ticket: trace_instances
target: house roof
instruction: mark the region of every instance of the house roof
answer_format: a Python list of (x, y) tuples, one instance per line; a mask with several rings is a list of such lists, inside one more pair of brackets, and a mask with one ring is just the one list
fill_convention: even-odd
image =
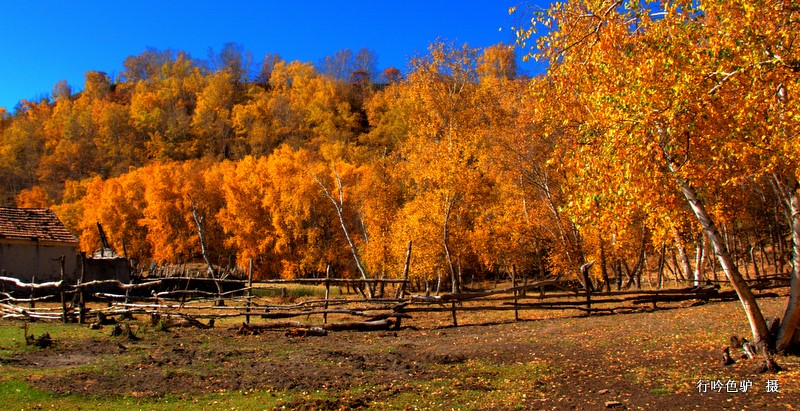
[(67, 229), (52, 210), (46, 209), (42, 209), (6, 208), (0, 207), (0, 238), (22, 240), (47, 241), (71, 243), (78, 243), (78, 239)]

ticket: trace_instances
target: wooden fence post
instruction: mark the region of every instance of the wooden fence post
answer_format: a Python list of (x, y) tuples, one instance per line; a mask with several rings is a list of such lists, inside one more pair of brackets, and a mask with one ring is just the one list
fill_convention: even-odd
[(518, 298), (517, 299), (518, 294), (516, 276), (516, 269), (515, 265), (512, 265), (512, 274), (511, 272), (512, 282), (513, 293), (514, 299), (513, 298), (514, 310), (514, 315), (515, 321), (519, 321)]
[(586, 289), (586, 300), (587, 316), (591, 316), (591, 291), (588, 289)]
[[(31, 287), (30, 296), (30, 300), (29, 305), (30, 309), (34, 309), (35, 307), (35, 301), (34, 303), (35, 297), (35, 287)], [(35, 275), (33, 275), (31, 281), (31, 285), (35, 284)]]
[(591, 280), (589, 276), (589, 271), (594, 264), (594, 260), (584, 264), (580, 268), (581, 277), (582, 277), (586, 292), (586, 302), (587, 316), (591, 316), (591, 295), (593, 287)]
[(326, 267), (325, 293), (325, 297), (323, 317), (323, 323), (327, 325), (327, 318), (328, 314), (327, 311), (329, 307), (330, 286), (331, 268), (331, 262)]
[(78, 296), (79, 312), (79, 324), (85, 324), (86, 307), (85, 304), (85, 289), (82, 285), (85, 279), (86, 264), (86, 260), (85, 253), (80, 253), (81, 268), (81, 272), (76, 290), (79, 294)]
[(65, 256), (63, 255), (59, 258), (60, 264), (60, 279), (59, 292), (61, 301), (63, 322), (66, 323), (68, 322), (68, 317), (66, 300), (65, 291)]
[(252, 256), (249, 260), (248, 287), (246, 305), (247, 303), (246, 313), (247, 311), (246, 319), (246, 323), (249, 324), (250, 322), (250, 316), (249, 314), (251, 310), (252, 289), (253, 267), (253, 261)]

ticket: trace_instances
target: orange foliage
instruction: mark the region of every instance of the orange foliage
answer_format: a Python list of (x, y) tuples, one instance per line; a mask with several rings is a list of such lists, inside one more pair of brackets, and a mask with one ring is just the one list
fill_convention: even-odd
[[(410, 73), (388, 70), (385, 85), (350, 84), (319, 73), (312, 65), (271, 57), (258, 82), (249, 82), (232, 70), (209, 71), (183, 53), (149, 51), (127, 60), (124, 80), (115, 84), (103, 73), (89, 72), (83, 93), (71, 95), (68, 84), (58, 84), (55, 101), (23, 102), (15, 115), (0, 111), (0, 202), (53, 207), (89, 251), (99, 247), (96, 222), (104, 226), (114, 247), (141, 261), (178, 262), (199, 259), (200, 247), (189, 194), (205, 217), (210, 254), (215, 263), (254, 261), (257, 278), (320, 275), (330, 262), (339, 276), (359, 276), (354, 254), (372, 277), (393, 277), (401, 274), (408, 240), (413, 240), (412, 280), (457, 282), (459, 277), (497, 275), (512, 270), (574, 276), (587, 261), (634, 264), (643, 249), (650, 255), (681, 244), (675, 237), (694, 238), (698, 229), (675, 182), (677, 177), (694, 185), (713, 216), (741, 242), (773, 240), (788, 226), (774, 213), (780, 200), (770, 184), (797, 178), (798, 80), (791, 19), (778, 3), (635, 3), (573, 1), (557, 4), (533, 18), (547, 30), (532, 53), (551, 62), (546, 75), (526, 79), (516, 72), (514, 50), (503, 45), (479, 49), (436, 42), (426, 55), (412, 61)], [(533, 32), (520, 27), (521, 43)]]
[(34, 187), (20, 191), (16, 198), (16, 206), (22, 208), (49, 208), (53, 203), (46, 191), (40, 186), (34, 186)]

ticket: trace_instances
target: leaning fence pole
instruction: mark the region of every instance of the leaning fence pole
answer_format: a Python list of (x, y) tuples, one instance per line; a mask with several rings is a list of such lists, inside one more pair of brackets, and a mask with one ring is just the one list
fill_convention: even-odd
[(247, 298), (246, 302), (247, 306), (246, 311), (247, 312), (246, 319), (246, 323), (249, 324), (250, 322), (250, 317), (249, 313), (251, 312), (252, 288), (253, 268), (253, 261), (252, 256), (249, 260), (248, 286), (247, 291)]

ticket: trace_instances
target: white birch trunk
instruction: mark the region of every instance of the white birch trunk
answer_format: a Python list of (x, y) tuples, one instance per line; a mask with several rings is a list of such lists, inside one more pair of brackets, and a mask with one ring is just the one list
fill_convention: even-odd
[[(332, 196), (325, 186), (315, 175), (314, 178), (323, 191), (324, 195), (333, 203), (347, 242), (350, 248), (358, 270), (362, 279), (366, 280), (367, 278), (366, 272), (359, 257), (357, 249), (354, 244), (345, 223), (343, 216), (343, 186), (335, 167), (334, 172), (338, 190), (338, 200)], [(365, 285), (367, 297), (371, 299), (374, 295), (372, 287), (369, 285)]]
[[(770, 340), (770, 334), (765, 320), (752, 291), (738, 270), (726, 248), (722, 239), (711, 217), (698, 197), (696, 192), (692, 186), (680, 177), (676, 175), (676, 181), (696, 217), (700, 223), (714, 249), (723, 270), (738, 296), (746, 314), (752, 332), (754, 344), (763, 351), (768, 347)], [(671, 173), (676, 174), (671, 162), (667, 162)]]
[(792, 181), (788, 184), (775, 175), (775, 180), (788, 207), (790, 215), (789, 217), (792, 230), (792, 250), (793, 254), (791, 279), (790, 288), (790, 296), (776, 340), (776, 352), (786, 352), (793, 346), (793, 337), (796, 342), (798, 335), (797, 329), (800, 322), (800, 267), (798, 267), (800, 256), (800, 197), (798, 197), (798, 185), (796, 181)]

